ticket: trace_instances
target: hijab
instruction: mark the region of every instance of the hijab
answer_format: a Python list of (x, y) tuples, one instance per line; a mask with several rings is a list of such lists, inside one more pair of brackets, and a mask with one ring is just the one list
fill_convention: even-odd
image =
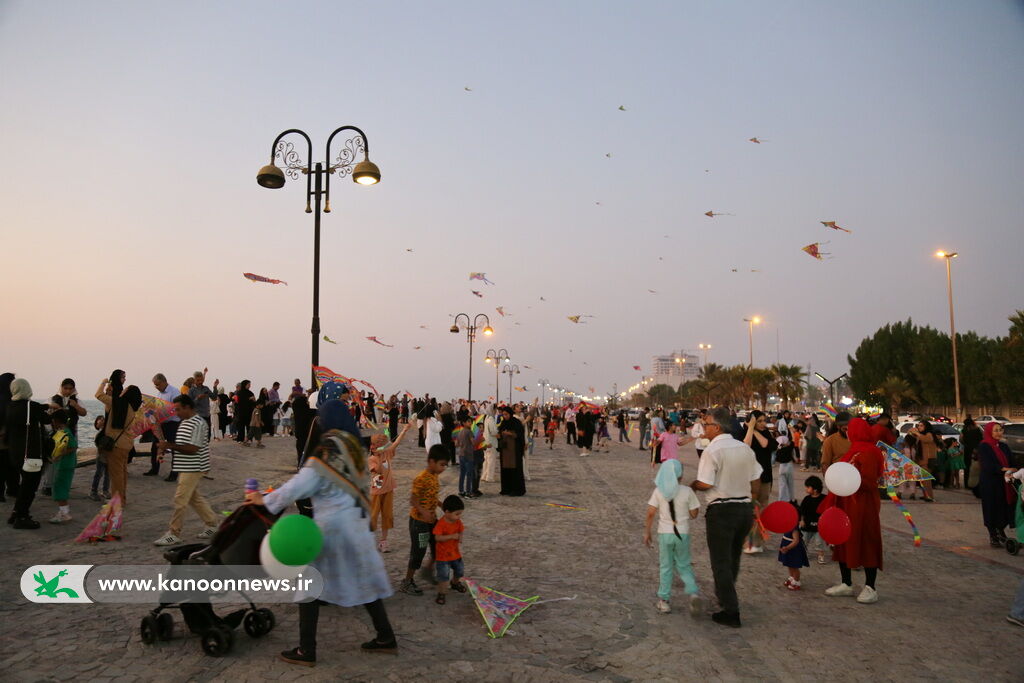
[(138, 410), (142, 402), (142, 397), (141, 392), (137, 386), (133, 385), (129, 385), (122, 393), (115, 393), (112, 397), (111, 421), (110, 426), (112, 429), (121, 430), (126, 429), (128, 408), (130, 406), (134, 411)]
[(875, 444), (876, 440), (871, 427), (865, 419), (861, 418), (855, 418), (849, 421), (847, 433), (851, 446), (848, 452), (842, 459), (843, 462), (849, 462), (855, 455), (860, 454), (873, 455), (880, 459), (883, 457), (881, 452)]
[[(1003, 450), (1007, 447), (999, 441), (995, 439), (993, 433), (998, 423), (993, 421), (986, 424), (984, 430), (984, 436), (982, 443), (987, 445), (991, 448), (1001, 467), (1010, 467), (1006, 452)], [(1014, 490), (1011, 484), (1007, 482), (1005, 484), (1005, 490), (1007, 502), (1013, 503), (1015, 498)]]
[[(317, 408), (319, 409), (325, 404), (330, 401), (340, 401), (344, 395), (350, 392), (349, 388), (346, 384), (336, 381), (330, 381), (321, 385), (317, 397)], [(347, 406), (345, 409), (348, 412)]]
[(30, 400), (33, 394), (32, 389), (28, 381), (22, 378), (14, 379), (10, 382), (11, 401)]
[(673, 500), (679, 491), (680, 486), (678, 480), (682, 475), (683, 469), (682, 464), (677, 460), (671, 459), (661, 463), (660, 467), (654, 480), (656, 487), (667, 500)]
[(326, 432), (332, 430), (337, 430), (347, 432), (357, 437), (361, 436), (360, 431), (347, 405), (342, 400), (332, 399), (326, 401), (319, 405), (317, 410), (321, 431)]
[(12, 399), (11, 385), (15, 378), (14, 373), (4, 373), (0, 375), (0, 418), (2, 418), (8, 404)]
[(320, 443), (315, 446), (303, 465), (313, 468), (319, 475), (344, 492), (349, 494), (362, 509), (364, 518), (370, 509), (369, 482), (366, 454), (360, 439), (360, 433), (346, 404), (340, 400), (330, 399), (318, 407), (318, 419), (322, 435)]

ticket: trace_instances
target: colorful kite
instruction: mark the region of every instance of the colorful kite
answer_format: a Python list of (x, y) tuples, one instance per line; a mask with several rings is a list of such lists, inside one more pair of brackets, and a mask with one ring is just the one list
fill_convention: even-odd
[(502, 306), (498, 306), (495, 310), (498, 312), (501, 317), (505, 317), (506, 315)]
[(369, 336), (365, 339), (372, 342), (385, 347), (391, 348), (395, 347), (392, 345), (386, 344), (382, 342), (375, 336)]
[(486, 278), (486, 273), (480, 272), (471, 272), (469, 275), (469, 280), (479, 280), (487, 284), (493, 285), (494, 283), (490, 281)]
[(287, 286), (288, 283), (283, 281), (284, 280), (273, 279), (251, 273), (247, 272), (242, 275), (251, 281), (256, 282), (262, 282), (272, 284), (284, 284)]
[(335, 341), (331, 339), (326, 335), (323, 335), (323, 341), (329, 343), (337, 345), (338, 342)]
[(139, 409), (142, 418), (134, 420), (130, 426), (124, 431), (134, 439), (149, 431), (156, 425), (165, 422), (170, 418), (176, 415), (176, 405), (156, 397), (143, 394), (142, 403)]
[(825, 252), (820, 252), (820, 247), (828, 242), (819, 243), (817, 242), (802, 247), (802, 251), (819, 260), (823, 260), (825, 256), (830, 256), (830, 254)]
[(567, 316), (568, 319), (575, 324), (587, 324), (580, 319), (584, 318), (592, 318), (595, 316), (583, 314), (581, 315), (575, 315)]
[(103, 505), (100, 510), (75, 540), (75, 542), (96, 542), (120, 540), (120, 536), (115, 533), (121, 529), (123, 510), (120, 493), (115, 493), (111, 500)]
[(760, 139), (757, 137), (753, 137), (748, 140), (749, 141), (756, 144), (760, 144), (763, 142), (769, 141)]
[(463, 579), (484, 620), (491, 638), (501, 638), (517, 617), (525, 610), (538, 601), (539, 596), (535, 596), (522, 600), (480, 585), (475, 580), (468, 578)]
[(529, 390), (524, 386), (515, 386), (514, 389), (519, 392), (525, 392)]
[(639, 371), (641, 370), (641, 366), (637, 365), (633, 365), (635, 366), (632, 366), (633, 370)]
[(730, 216), (734, 216), (734, 214), (728, 213), (722, 213), (711, 211), (707, 211), (704, 215), (708, 217), (723, 216), (721, 215)]
[(473, 294), (479, 298), (483, 298), (483, 294), (480, 292), (475, 290), (471, 290), (472, 294)]
[(833, 421), (836, 417), (838, 412), (831, 402), (832, 401), (827, 401), (821, 408)]
[(362, 392), (356, 388), (360, 385), (367, 388), (375, 395), (381, 394), (374, 386), (367, 381), (348, 377), (337, 373), (324, 366), (312, 366), (317, 381), (318, 387), (329, 381), (334, 381), (341, 382), (348, 385), (352, 390), (351, 395), (353, 399), (362, 409), (364, 414), (367, 413), (365, 403), (362, 397)]
[(934, 480), (933, 476), (918, 465), (914, 463), (899, 450), (879, 440), (876, 445), (882, 452), (885, 459), (885, 470), (878, 482), (879, 488), (884, 488), (888, 496), (901, 512), (912, 529), (915, 547), (919, 547), (922, 541), (921, 536), (909, 512), (897, 495), (896, 487), (905, 482)]
[(852, 231), (837, 225), (835, 221), (819, 221), (822, 225), (828, 228), (839, 231), (843, 231), (847, 233), (851, 233)]

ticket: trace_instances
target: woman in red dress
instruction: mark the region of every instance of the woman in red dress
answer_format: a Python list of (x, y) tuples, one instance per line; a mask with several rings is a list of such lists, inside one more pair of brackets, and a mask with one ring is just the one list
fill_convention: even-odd
[(861, 486), (852, 495), (840, 497), (830, 493), (820, 507), (819, 512), (835, 505), (849, 516), (851, 527), (851, 536), (845, 543), (834, 547), (832, 558), (840, 564), (841, 583), (826, 590), (826, 595), (837, 597), (854, 595), (851, 569), (864, 568), (866, 586), (857, 598), (858, 603), (869, 604), (877, 601), (875, 582), (878, 570), (882, 568), (882, 540), (879, 514), (881, 502), (878, 491), (878, 481), (884, 470), (884, 458), (880, 450), (875, 446), (876, 438), (866, 420), (859, 418), (850, 421), (848, 431), (851, 448), (840, 460), (854, 466), (861, 475)]

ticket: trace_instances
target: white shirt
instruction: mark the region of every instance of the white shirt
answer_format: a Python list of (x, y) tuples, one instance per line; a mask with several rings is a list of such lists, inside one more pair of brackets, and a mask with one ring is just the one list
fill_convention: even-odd
[(721, 434), (712, 440), (701, 456), (698, 468), (697, 480), (712, 487), (705, 491), (705, 502), (710, 505), (726, 499), (730, 502), (751, 502), (751, 482), (760, 478), (762, 468), (758, 463), (751, 448), (744, 443), (736, 440), (730, 434)]
[(777, 434), (781, 435), (785, 434), (788, 435), (789, 428), (787, 422), (784, 418), (780, 418), (777, 423)]
[[(690, 511), (701, 508), (699, 501), (693, 490), (686, 486), (680, 485), (679, 490), (673, 500), (675, 509), (676, 517), (675, 527), (681, 536), (689, 533), (689, 527)], [(674, 534), (672, 517), (667, 500), (659, 489), (655, 488), (649, 500), (648, 505), (659, 509), (659, 517), (657, 533), (662, 534)]]

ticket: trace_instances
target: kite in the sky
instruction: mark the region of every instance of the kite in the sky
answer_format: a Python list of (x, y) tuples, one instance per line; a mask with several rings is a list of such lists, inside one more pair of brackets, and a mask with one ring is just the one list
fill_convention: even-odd
[(262, 282), (272, 284), (284, 284), (287, 286), (288, 283), (283, 281), (284, 280), (273, 279), (262, 276), (247, 272), (242, 275), (251, 281), (256, 282)]
[(473, 91), (471, 87), (466, 86), (465, 88), (464, 86), (464, 91), (468, 92), (472, 92)]
[(595, 204), (599, 206), (603, 205), (602, 204), (600, 201), (596, 201)]
[(571, 316), (567, 316), (568, 319), (575, 324), (587, 324), (580, 319), (585, 318), (591, 318), (595, 316), (589, 315), (573, 315)]
[(420, 346), (415, 346), (414, 345), (413, 350), (420, 350), (423, 348)]
[(482, 281), (486, 284), (494, 285), (494, 283), (490, 281), (486, 278), (486, 273), (480, 272), (471, 272), (469, 275), (469, 280), (478, 280)]
[(525, 392), (529, 390), (524, 386), (515, 386), (514, 388), (515, 390), (521, 392)]
[(829, 253), (820, 251), (820, 246), (827, 243), (820, 243), (816, 242), (802, 247), (802, 250), (818, 260), (823, 260), (825, 256), (829, 256)]
[(730, 270), (732, 271), (730, 272), (737, 273), (738, 271), (738, 269), (734, 268)]
[(753, 137), (748, 140), (749, 141), (756, 144), (760, 144), (763, 142), (769, 141), (760, 139), (757, 137)]
[(412, 253), (410, 252), (413, 252), (413, 249), (408, 249), (408, 248), (404, 251)]
[(335, 344), (339, 343), (331, 339), (326, 335), (323, 335), (323, 341), (329, 343), (337, 345)]
[(527, 369), (532, 369), (532, 367), (528, 365), (524, 365), (524, 368)]
[(839, 231), (843, 231), (847, 233), (851, 233), (852, 231), (837, 225), (835, 221), (819, 221), (823, 226)]
[(495, 310), (499, 313), (500, 316), (505, 317), (506, 315), (502, 306), (498, 306)]
[(707, 211), (704, 215), (708, 217), (723, 216), (721, 215), (730, 216), (734, 216), (734, 214), (728, 213), (722, 213), (711, 211)]
[(422, 329), (428, 329), (428, 326), (426, 325), (420, 325), (419, 328)]
[(655, 294), (657, 294), (657, 291), (652, 289), (650, 289), (646, 290), (650, 293)]
[(383, 346), (390, 348), (394, 348), (393, 345), (386, 344), (382, 342), (375, 336), (369, 336), (365, 338), (368, 339), (367, 340), (377, 344)]
[(621, 105), (617, 108), (621, 111), (627, 111), (626, 107), (623, 105)]
[(637, 365), (635, 365), (631, 367), (633, 367), (633, 370), (639, 371), (641, 370), (641, 366)]
[(483, 298), (483, 294), (480, 292), (476, 290), (471, 290), (472, 294), (473, 294), (479, 298)]
[(591, 386), (587, 388), (592, 395), (595, 391), (595, 388)]
[(542, 296), (541, 298), (540, 296), (540, 301), (546, 301), (546, 299)]
[(606, 153), (605, 156), (606, 158), (610, 158), (612, 157), (612, 153), (608, 152), (610, 153)]

